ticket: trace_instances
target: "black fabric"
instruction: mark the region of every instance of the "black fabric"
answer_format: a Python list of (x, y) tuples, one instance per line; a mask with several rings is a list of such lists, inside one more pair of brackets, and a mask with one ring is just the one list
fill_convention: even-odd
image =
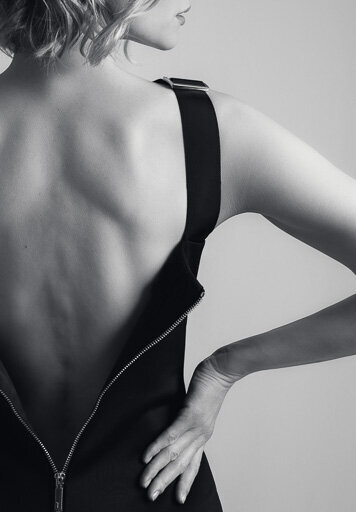
[[(214, 228), (219, 214), (220, 206), (221, 183), (220, 168), (220, 145), (218, 124), (215, 111), (209, 96), (205, 91), (180, 88), (174, 88), (180, 108), (186, 159), (186, 166), (188, 201), (187, 224), (185, 230), (185, 238), (196, 241), (204, 241)], [(162, 79), (155, 81), (169, 88), (169, 84)]]
[[(175, 418), (183, 402), (186, 392), (183, 372), (187, 315), (192, 307), (197, 305), (205, 291), (197, 276), (200, 260), (206, 237), (214, 229), (220, 209), (220, 145), (218, 127), (213, 105), (207, 93), (201, 90), (174, 89), (180, 107), (186, 162), (187, 192), (187, 221), (183, 237), (173, 250), (152, 284), (148, 304), (142, 312), (124, 350), (120, 355), (106, 381), (106, 385), (119, 375), (105, 394), (75, 447), (67, 469), (64, 484), (64, 512), (146, 512), (150, 511), (167, 512), (178, 510), (189, 512), (223, 512), (208, 461), (204, 452), (199, 471), (184, 505), (178, 503), (175, 496), (175, 481), (152, 503), (147, 497), (147, 491), (139, 485), (139, 478), (145, 466), (141, 458), (145, 449)], [(43, 448), (16, 415), (9, 402), (2, 394), (0, 401), (1, 434), (0, 439), (0, 510), (8, 512), (48, 512), (54, 509), (55, 470)], [(4, 366), (0, 363), (0, 385), (3, 393), (7, 393), (18, 413), (26, 420), (20, 399)], [(167, 330), (166, 336), (146, 350), (149, 344)], [(62, 470), (54, 460), (57, 470)], [(167, 84), (159, 78), (158, 83)]]

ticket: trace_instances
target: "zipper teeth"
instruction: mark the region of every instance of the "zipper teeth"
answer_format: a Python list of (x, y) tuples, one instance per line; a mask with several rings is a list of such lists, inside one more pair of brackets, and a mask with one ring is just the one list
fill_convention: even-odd
[(198, 305), (205, 295), (205, 290), (203, 289), (198, 299), (172, 324), (160, 335), (138, 352), (113, 378), (105, 387), (100, 394), (92, 411), (75, 438), (61, 472), (58, 472), (57, 468), (49, 452), (37, 435), (16, 410), (11, 400), (1, 388), (0, 392), (9, 404), (12, 410), (16, 416), (42, 448), (50, 464), (55, 476), (60, 473), (64, 476), (75, 449), (81, 436), (96, 412), (103, 397), (120, 375), (138, 359), (151, 348), (157, 344), (179, 325), (188, 314)]
[(82, 434), (96, 412), (103, 397), (108, 390), (122, 373), (134, 363), (140, 357), (151, 348), (157, 344), (173, 330), (176, 326), (180, 324), (183, 320), (201, 301), (205, 294), (205, 290), (203, 290), (200, 295), (198, 299), (169, 327), (160, 335), (142, 349), (119, 371), (101, 392), (93, 409), (90, 415), (87, 419), (78, 433), (73, 443), (63, 467), (63, 472), (65, 473), (67, 469), (72, 456), (78, 442)]
[(4, 392), (4, 391), (0, 389), (0, 392), (9, 404), (11, 408), (16, 416), (29, 432), (40, 445), (47, 457), (54, 472), (55, 473), (57, 473), (57, 469), (55, 464), (49, 452), (43, 443), (36, 434), (16, 410), (10, 398)]

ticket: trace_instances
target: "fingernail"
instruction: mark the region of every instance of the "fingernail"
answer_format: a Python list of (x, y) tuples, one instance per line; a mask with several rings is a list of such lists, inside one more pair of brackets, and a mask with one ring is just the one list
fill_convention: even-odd
[(180, 497), (181, 504), (182, 503), (184, 503), (186, 499), (186, 496), (183, 492)]
[(145, 488), (147, 488), (151, 480), (149, 479), (147, 479), (142, 482), (142, 486)]
[(154, 501), (160, 493), (160, 490), (156, 490), (153, 494), (152, 497), (152, 501)]
[(145, 455), (143, 460), (145, 464), (146, 462), (146, 464), (151, 461), (152, 456), (149, 456)]

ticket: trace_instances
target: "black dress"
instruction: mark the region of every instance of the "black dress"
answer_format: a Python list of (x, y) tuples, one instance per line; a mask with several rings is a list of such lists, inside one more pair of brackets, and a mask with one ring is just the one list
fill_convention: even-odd
[(75, 439), (63, 467), (58, 467), (29, 422), (18, 395), (4, 365), (0, 362), (0, 510), (6, 512), (48, 512), (52, 511), (77, 512), (167, 512), (175, 510), (190, 512), (223, 512), (211, 471), (204, 452), (199, 470), (184, 504), (178, 503), (175, 493), (176, 480), (152, 503), (147, 496), (147, 490), (140, 485), (139, 479), (145, 466), (142, 455), (146, 447), (173, 422), (183, 402), (186, 392), (183, 372), (187, 315), (203, 298), (205, 290), (197, 278), (198, 267), (206, 238), (216, 225), (220, 207), (220, 143), (216, 113), (202, 81), (173, 78), (155, 80), (163, 86), (171, 87), (176, 95), (180, 109), (184, 142), (186, 167), (187, 209), (186, 225), (182, 238), (172, 251), (150, 287), (150, 299), (141, 314), (126, 345), (114, 365), (91, 413)]

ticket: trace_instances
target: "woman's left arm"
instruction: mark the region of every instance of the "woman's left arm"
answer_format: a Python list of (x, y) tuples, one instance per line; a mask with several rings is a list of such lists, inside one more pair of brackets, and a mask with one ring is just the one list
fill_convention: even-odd
[[(289, 234), (328, 255), (347, 267), (356, 275), (356, 180), (336, 167), (320, 154), (270, 118), (230, 95), (210, 91), (217, 114), (221, 138), (222, 162), (222, 201), (220, 218), (224, 220), (244, 212), (257, 212)], [(256, 371), (321, 361), (356, 354), (356, 294), (318, 312), (273, 330), (231, 343), (220, 348), (201, 362), (194, 371), (182, 409), (173, 423), (146, 448), (142, 458), (147, 464), (141, 477), (142, 484), (146, 487), (152, 500), (178, 477), (177, 498), (182, 503), (189, 492), (199, 468), (204, 446), (212, 435), (216, 419), (226, 394), (233, 384), (243, 377)]]
[[(230, 114), (224, 114), (229, 123), (223, 122), (223, 137), (225, 160), (223, 168), (223, 185), (230, 195), (228, 216), (244, 212), (254, 212), (262, 215), (273, 224), (298, 239), (338, 261), (356, 274), (356, 179), (339, 169), (314, 149), (277, 123), (261, 112), (231, 97), (225, 97), (225, 104), (230, 103)], [(209, 359), (210, 364), (228, 381), (233, 382), (242, 376), (257, 371), (323, 361), (356, 354), (356, 293), (337, 303), (308, 316), (277, 328), (219, 348)]]

